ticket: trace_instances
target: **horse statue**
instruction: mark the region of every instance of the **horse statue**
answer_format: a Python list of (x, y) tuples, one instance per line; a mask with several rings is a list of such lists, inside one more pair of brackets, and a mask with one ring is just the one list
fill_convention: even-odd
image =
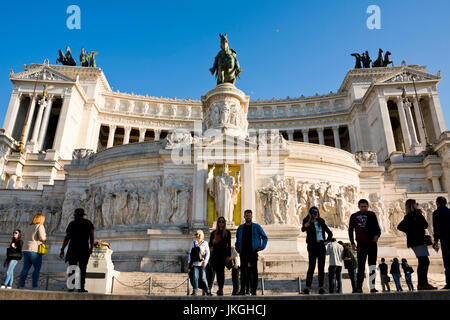
[(58, 50), (59, 56), (60, 57), (56, 59), (56, 63), (60, 62), (62, 65), (71, 66), (76, 66), (76, 63), (71, 54), (71, 50), (69, 46), (66, 46), (66, 52), (65, 56), (61, 50)]
[(219, 34), (221, 41), (221, 49), (215, 58), (213, 67), (210, 70), (211, 74), (216, 76), (217, 81), (217, 85), (224, 83), (230, 83), (234, 85), (236, 81), (236, 79), (242, 71), (239, 65), (236, 55), (236, 51), (229, 48), (229, 42), (228, 44), (227, 34)]
[(352, 53), (351, 56), (354, 56), (356, 59), (356, 63), (354, 68), (357, 69), (361, 69), (362, 67), (362, 58), (360, 54), (356, 53)]
[(99, 53), (95, 51), (88, 53), (82, 46), (80, 57), (80, 62), (83, 67), (96, 67), (95, 56), (95, 55)]
[(393, 61), (391, 61), (389, 57), (391, 54), (390, 50), (389, 52), (388, 50), (385, 54), (384, 59), (383, 66), (386, 67), (391, 64), (393, 65), (391, 66), (394, 66)]
[(374, 61), (372, 66), (373, 68), (378, 67), (384, 67), (383, 51), (380, 47), (379, 52), (378, 58), (375, 62)]

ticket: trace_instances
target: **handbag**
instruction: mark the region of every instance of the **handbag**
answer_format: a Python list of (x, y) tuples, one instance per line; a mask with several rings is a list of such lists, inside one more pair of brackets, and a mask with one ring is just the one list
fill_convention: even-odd
[(428, 246), (431, 246), (433, 243), (432, 237), (429, 235), (425, 235), (424, 240), (425, 243), (424, 244)]
[(47, 255), (49, 250), (49, 246), (44, 243), (43, 243), (39, 245), (38, 250), (38, 254), (43, 255)]
[(10, 247), (8, 247), (7, 250), (7, 260), (21, 260), (22, 258), (22, 253), (17, 251)]
[(389, 276), (387, 276), (386, 280), (388, 283), (392, 281), (391, 280)]

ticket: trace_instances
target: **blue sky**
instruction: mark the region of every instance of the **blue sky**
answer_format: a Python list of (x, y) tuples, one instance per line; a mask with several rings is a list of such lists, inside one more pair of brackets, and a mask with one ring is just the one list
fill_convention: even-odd
[[(374, 61), (379, 48), (392, 51), (391, 58), (397, 66), (404, 60), (409, 64), (426, 65), (432, 74), (441, 69), (443, 78), (438, 89), (446, 121), (450, 125), (450, 65), (449, 60), (450, 0), (418, 1), (381, 0), (289, 1), (138, 1), (99, 1), (0, 1), (0, 30), (2, 45), (0, 52), (0, 124), (2, 126), (12, 88), (8, 70), (23, 71), (23, 64), (41, 63), (47, 58), (54, 64), (59, 50), (69, 45), (78, 62), (81, 47), (99, 52), (96, 65), (103, 69), (111, 86), (124, 92), (157, 96), (198, 99), (215, 85), (215, 81), (208, 71), (219, 48), (219, 33), (227, 33), (231, 48), (236, 49), (243, 72), (237, 86), (254, 99), (264, 99), (306, 96), (337, 91), (345, 75), (355, 65), (350, 53), (369, 50)], [(67, 6), (77, 4), (81, 9), (81, 30), (69, 30), (66, 26)], [(369, 30), (365, 23), (369, 15), (365, 12), (369, 5), (378, 5), (381, 9), (381, 30)]]

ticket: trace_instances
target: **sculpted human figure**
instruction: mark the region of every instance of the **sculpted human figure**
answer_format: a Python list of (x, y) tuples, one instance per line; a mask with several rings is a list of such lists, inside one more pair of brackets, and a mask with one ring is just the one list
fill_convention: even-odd
[(138, 223), (139, 219), (138, 215), (139, 201), (139, 197), (137, 192), (133, 189), (132, 189), (129, 194), (128, 205), (128, 215), (127, 224), (129, 225)]
[(123, 225), (126, 223), (126, 219), (128, 216), (128, 196), (129, 190), (123, 187), (122, 188), (122, 184), (120, 184), (116, 186), (115, 198), (115, 202), (114, 206), (115, 210), (114, 217), (114, 225)]
[(113, 212), (112, 214), (113, 209), (114, 195), (112, 192), (107, 192), (103, 200), (101, 209), (103, 218), (104, 229), (108, 229), (112, 228), (113, 224)]
[(234, 177), (229, 175), (229, 171), (228, 164), (224, 164), (222, 176), (216, 176), (215, 178), (213, 174), (215, 167), (214, 165), (210, 171), (209, 171), (207, 183), (209, 192), (212, 197), (214, 197), (216, 206), (216, 210), (219, 217), (225, 217), (226, 220), (230, 222), (233, 221), (234, 215), (234, 207), (237, 202), (237, 198), (238, 188), (240, 188), (240, 181), (236, 182)]
[(219, 34), (221, 39), (221, 49), (215, 58), (213, 67), (210, 70), (211, 74), (216, 75), (217, 81), (217, 85), (224, 83), (230, 83), (234, 85), (236, 81), (236, 79), (242, 71), (239, 65), (236, 55), (236, 51), (229, 48), (229, 42), (228, 44), (227, 34)]
[(103, 198), (101, 188), (100, 188), (94, 192), (94, 218), (93, 222), (95, 227), (99, 228), (103, 228), (104, 226), (104, 218), (102, 209), (103, 205)]

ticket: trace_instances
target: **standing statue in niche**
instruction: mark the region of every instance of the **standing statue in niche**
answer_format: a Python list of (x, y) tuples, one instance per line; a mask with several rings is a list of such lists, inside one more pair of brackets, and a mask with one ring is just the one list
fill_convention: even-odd
[(236, 56), (236, 51), (229, 48), (229, 42), (228, 44), (227, 34), (219, 34), (221, 39), (221, 49), (215, 58), (213, 67), (209, 69), (212, 75), (216, 74), (217, 81), (217, 85), (225, 83), (230, 83), (234, 85), (236, 81), (236, 79), (242, 71)]
[(222, 176), (218, 176), (214, 177), (215, 164), (211, 169), (208, 174), (207, 184), (209, 193), (215, 200), (216, 210), (219, 217), (221, 216), (226, 218), (225, 219), (231, 223), (234, 219), (234, 208), (237, 203), (239, 191), (241, 186), (240, 181), (240, 173), (237, 173), (237, 179), (229, 175), (229, 171), (228, 164), (224, 164)]

